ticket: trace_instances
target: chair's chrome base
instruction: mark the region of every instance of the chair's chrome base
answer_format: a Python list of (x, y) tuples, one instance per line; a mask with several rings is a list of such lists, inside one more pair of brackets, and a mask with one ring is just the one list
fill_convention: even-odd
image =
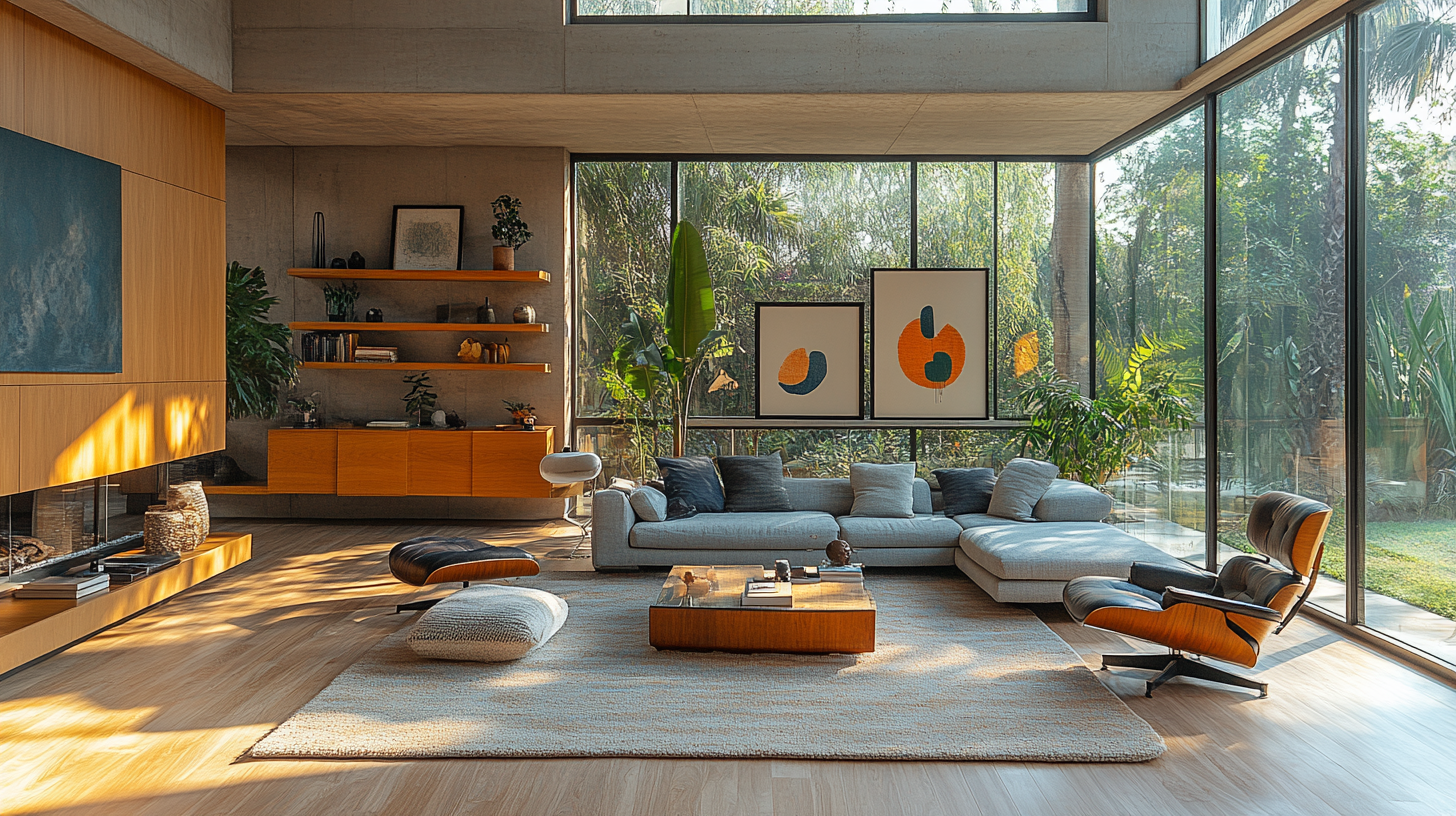
[[(572, 513), (579, 508), (580, 499), (576, 497), (568, 508), (564, 521), (578, 528), (580, 532), (580, 539), (565, 558), (572, 559), (588, 558), (591, 554), (590, 548), (585, 552), (580, 552), (582, 546), (590, 541), (592, 521), (592, 517), (587, 517), (585, 521), (578, 521)], [(587, 495), (594, 495), (594, 485), (587, 491)]]
[(1146, 682), (1145, 696), (1150, 698), (1154, 690), (1175, 677), (1186, 676), (1258, 691), (1260, 698), (1268, 697), (1268, 685), (1216, 667), (1203, 661), (1194, 659), (1175, 651), (1169, 654), (1102, 655), (1102, 670), (1107, 670), (1111, 666), (1157, 671), (1159, 675)]

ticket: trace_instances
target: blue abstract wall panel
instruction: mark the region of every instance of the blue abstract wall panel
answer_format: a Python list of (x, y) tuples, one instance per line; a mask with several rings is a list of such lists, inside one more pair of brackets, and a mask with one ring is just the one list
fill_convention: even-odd
[(122, 371), (121, 174), (120, 166), (0, 128), (0, 372), (35, 372), (113, 373)]

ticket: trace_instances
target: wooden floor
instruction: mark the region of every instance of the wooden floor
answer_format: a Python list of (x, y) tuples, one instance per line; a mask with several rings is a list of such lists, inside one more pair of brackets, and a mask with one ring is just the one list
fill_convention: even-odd
[[(565, 527), (550, 541), (534, 526), (219, 522), (214, 527), (254, 533), (254, 560), (82, 644), (0, 681), (0, 814), (409, 814), (917, 814), (1139, 814), (1456, 814), (1456, 692), (1303, 620), (1270, 644), (1260, 668), (1274, 687), (1268, 700), (1195, 682), (1174, 683), (1147, 700), (1135, 675), (1099, 675), (1167, 740), (1170, 751), (1157, 761), (1134, 765), (980, 763), (603, 760), (234, 761), (381, 638), (412, 619), (391, 614), (393, 603), (421, 593), (391, 580), (383, 560), (391, 543), (424, 531), (480, 536), (547, 555), (571, 540)], [(1112, 637), (1072, 625), (1054, 606), (1036, 611), (1094, 664), (1098, 650), (1127, 648)], [(589, 568), (587, 562), (547, 559), (548, 568)]]

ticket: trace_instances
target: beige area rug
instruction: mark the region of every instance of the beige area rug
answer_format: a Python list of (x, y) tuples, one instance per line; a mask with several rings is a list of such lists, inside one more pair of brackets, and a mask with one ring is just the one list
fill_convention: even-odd
[(1161, 738), (1102, 684), (1063, 641), (1030, 612), (993, 602), (964, 577), (936, 574), (869, 576), (877, 604), (877, 651), (861, 656), (745, 655), (657, 651), (647, 643), (647, 608), (663, 577), (548, 573), (519, 582), (559, 594), (569, 602), (569, 619), (553, 640), (518, 662), (502, 664), (455, 663), (417, 659), (404, 643), (409, 626), (386, 638), (251, 750), (256, 758), (580, 757), (732, 757), (933, 760), (1145, 761), (1166, 750)]

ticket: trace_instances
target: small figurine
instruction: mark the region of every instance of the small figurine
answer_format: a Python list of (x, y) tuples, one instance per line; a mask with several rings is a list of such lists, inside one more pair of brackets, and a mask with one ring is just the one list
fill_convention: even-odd
[(447, 411), (445, 417), (446, 425), (451, 428), (458, 429), (465, 428), (466, 424), (455, 411)]
[(684, 584), (690, 586), (697, 580), (696, 576), (690, 571), (685, 571), (682, 577)]
[(351, 253), (347, 263), (349, 269), (364, 269), (366, 265), (366, 261), (363, 255), (357, 251)]
[(438, 428), (443, 428), (447, 427), (447, 416), (445, 410), (435, 410), (431, 415), (431, 426)]
[(788, 560), (784, 559), (777, 559), (774, 563), (775, 581), (783, 583), (791, 582), (791, 568)]
[(381, 309), (375, 308), (371, 308), (366, 313), (365, 318), (365, 322), (383, 322), (383, 313)]
[(846, 566), (850, 564), (853, 551), (848, 542), (842, 539), (834, 539), (826, 548), (826, 557), (829, 564), (833, 566)]
[(468, 337), (461, 342), (457, 356), (461, 362), (472, 363), (481, 363), (484, 350), (482, 344), (473, 338)]

